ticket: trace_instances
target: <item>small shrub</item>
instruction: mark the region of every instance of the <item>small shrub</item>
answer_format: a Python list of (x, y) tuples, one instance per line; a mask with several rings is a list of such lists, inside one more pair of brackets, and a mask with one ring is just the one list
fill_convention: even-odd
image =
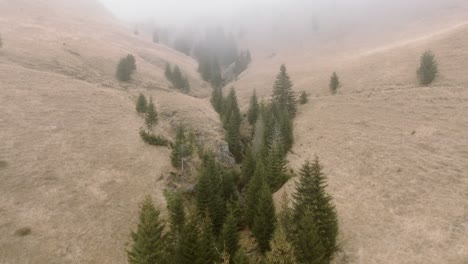
[(163, 137), (158, 135), (153, 135), (149, 133), (148, 134), (145, 130), (141, 129), (139, 133), (140, 133), (140, 136), (144, 142), (150, 145), (158, 146), (162, 146), (169, 147), (171, 144), (171, 142)]
[(334, 72), (331, 77), (329, 87), (332, 94), (336, 94), (338, 89), (340, 86), (340, 81), (338, 76), (336, 72)]
[(31, 228), (27, 227), (22, 227), (24, 228), (21, 228), (15, 231), (15, 235), (17, 236), (21, 236), (21, 237), (29, 235), (31, 232)]
[(116, 75), (119, 81), (129, 81), (131, 78), (131, 76), (136, 69), (136, 63), (135, 59), (133, 55), (130, 54), (125, 57), (120, 59), (117, 69)]
[(418, 77), (421, 85), (428, 85), (432, 83), (435, 79), (437, 77), (438, 71), (438, 66), (433, 53), (429, 50), (422, 54), (420, 61), (420, 66), (417, 72)]
[(299, 103), (303, 105), (306, 104), (308, 101), (308, 96), (306, 92), (304, 91), (303, 91), (300, 96), (299, 102), (301, 102)]

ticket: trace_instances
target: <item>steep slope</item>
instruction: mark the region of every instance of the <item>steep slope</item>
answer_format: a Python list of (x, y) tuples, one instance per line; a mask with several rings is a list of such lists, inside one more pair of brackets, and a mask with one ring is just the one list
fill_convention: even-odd
[[(468, 78), (466, 74), (468, 55), (465, 48), (468, 43), (468, 24), (464, 21), (458, 21), (445, 29), (405, 39), (390, 45), (376, 46), (364, 52), (356, 52), (343, 47), (335, 54), (318, 54), (307, 49), (299, 50), (294, 53), (281, 53), (271, 58), (258, 58), (235, 85), (245, 105), (254, 87), (263, 96), (268, 97), (277, 67), (283, 62), (287, 63), (297, 91), (306, 90), (311, 96), (310, 102), (301, 108), (295, 123), (295, 146), (289, 157), (291, 167), (298, 169), (306, 159), (313, 159), (316, 154), (320, 157), (329, 178), (329, 189), (336, 201), (340, 221), (342, 250), (335, 263), (465, 263), (468, 259), (468, 178), (466, 172), (468, 168)], [(430, 88), (417, 86), (416, 71), (421, 53), (428, 49), (433, 50), (439, 63), (440, 77)], [(338, 95), (334, 96), (329, 95), (328, 86), (329, 77), (333, 71), (337, 71), (343, 84)], [(285, 192), (289, 195), (294, 191), (294, 179), (275, 195), (279, 203)]]
[[(126, 263), (125, 247), (137, 216), (138, 204), (146, 194), (151, 194), (162, 208), (165, 204), (162, 193), (166, 186), (167, 178), (172, 169), (169, 158), (170, 150), (146, 145), (139, 139), (138, 131), (144, 122), (135, 112), (136, 97), (140, 91), (154, 99), (160, 114), (160, 121), (157, 132), (171, 138), (177, 125), (185, 124), (194, 129), (200, 141), (216, 149), (224, 144), (222, 127), (206, 96), (210, 87), (199, 78), (193, 60), (164, 46), (151, 43), (143, 36), (134, 36), (131, 30), (120, 24), (92, 1), (7, 1), (0, 1), (0, 23), (4, 46), (0, 51), (0, 160), (0, 263)], [(184, 95), (170, 88), (163, 74), (166, 61), (177, 64), (188, 74), (193, 88), (191, 95)], [(137, 61), (137, 73), (129, 84), (121, 84), (116, 81), (114, 75), (118, 59), (129, 53), (135, 54)], [(27, 227), (31, 229), (31, 234), (21, 237), (15, 231)]]

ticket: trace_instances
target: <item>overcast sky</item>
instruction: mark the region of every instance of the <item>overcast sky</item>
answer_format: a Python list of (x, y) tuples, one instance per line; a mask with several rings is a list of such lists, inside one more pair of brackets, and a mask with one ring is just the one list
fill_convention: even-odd
[(152, 17), (158, 20), (171, 22), (184, 20), (188, 20), (201, 17), (221, 17), (235, 13), (248, 5), (250, 7), (260, 4), (270, 5), (275, 3), (284, 2), (280, 0), (99, 0), (106, 6), (116, 15), (121, 18), (127, 20), (140, 20), (145, 18)]

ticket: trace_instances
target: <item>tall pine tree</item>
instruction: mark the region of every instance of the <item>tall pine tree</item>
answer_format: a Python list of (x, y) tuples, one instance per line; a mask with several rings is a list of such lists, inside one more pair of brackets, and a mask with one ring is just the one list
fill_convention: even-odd
[(254, 219), (253, 230), (252, 229), (253, 234), (257, 241), (260, 252), (264, 253), (270, 249), (270, 241), (272, 237), (275, 230), (276, 218), (274, 205), (271, 191), (267, 182), (263, 181), (260, 191), (258, 194), (258, 203), (256, 207), (256, 211)]
[(147, 109), (147, 104), (148, 104), (145, 96), (141, 93), (140, 94), (137, 101), (136, 105), (136, 109), (137, 113), (142, 114), (146, 113)]
[(255, 173), (248, 183), (247, 188), (245, 201), (246, 205), (244, 216), (246, 224), (250, 227), (253, 227), (254, 219), (257, 210), (258, 200), (258, 195), (263, 183), (265, 180), (265, 168), (262, 161), (258, 160), (256, 163)]
[(148, 105), (145, 117), (145, 123), (149, 131), (153, 131), (154, 126), (157, 125), (158, 121), (158, 114), (157, 112), (154, 104), (152, 98), (150, 98), (150, 101)]
[(254, 125), (257, 120), (259, 112), (259, 105), (255, 89), (251, 98), (248, 111), (248, 120), (251, 125)]
[(164, 233), (164, 225), (160, 218), (160, 211), (155, 207), (151, 197), (147, 196), (141, 206), (137, 231), (131, 233), (133, 244), (130, 250), (127, 251), (128, 261), (131, 264), (147, 264), (166, 263), (166, 253), (167, 245), (166, 236)]
[(302, 218), (296, 223), (297, 227), (293, 240), (294, 250), (297, 259), (299, 263), (310, 264), (327, 264), (330, 262), (325, 259), (326, 251), (321, 239), (319, 235), (319, 229), (316, 223), (313, 218), (313, 214), (311, 210), (307, 210)]
[(271, 242), (271, 251), (267, 253), (266, 260), (267, 264), (297, 264), (297, 261), (296, 261), (293, 247), (287, 239), (284, 229), (280, 227), (277, 227)]
[(230, 208), (229, 212), (224, 223), (221, 235), (221, 244), (224, 245), (225, 249), (232, 259), (235, 255), (240, 246), (239, 243), (239, 236), (237, 216), (233, 208)]
[[(319, 238), (324, 248), (324, 258), (327, 264), (329, 263), (337, 249), (338, 220), (336, 210), (333, 204), (331, 196), (326, 191), (326, 178), (322, 171), (322, 168), (317, 157), (312, 164), (307, 161), (303, 166), (300, 172), (300, 178), (296, 188), (296, 192), (293, 196), (294, 200), (293, 216), (294, 222), (298, 223), (304, 218), (309, 217), (311, 222), (316, 225)], [(305, 214), (308, 210), (311, 211), (309, 215)], [(295, 230), (296, 236), (300, 230)]]
[(277, 76), (273, 88), (273, 103), (279, 106), (280, 111), (287, 111), (292, 118), (295, 117), (297, 110), (297, 104), (295, 96), (293, 90), (292, 91), (293, 84), (287, 72), (285, 64), (280, 66), (280, 71)]

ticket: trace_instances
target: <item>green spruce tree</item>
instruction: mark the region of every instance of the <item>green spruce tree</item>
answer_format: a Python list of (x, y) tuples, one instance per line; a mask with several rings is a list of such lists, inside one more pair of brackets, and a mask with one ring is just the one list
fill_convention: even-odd
[(257, 120), (259, 112), (259, 105), (255, 89), (251, 98), (248, 111), (248, 120), (251, 125), (254, 125)]
[(139, 97), (138, 97), (136, 105), (136, 109), (137, 113), (142, 114), (146, 113), (147, 109), (147, 100), (145, 96), (141, 93), (140, 93)]
[(220, 258), (215, 242), (216, 240), (214, 236), (213, 231), (212, 224), (208, 218), (204, 218), (201, 223), (200, 226), (199, 249), (198, 247), (198, 257), (194, 264), (216, 263)]
[(303, 104), (307, 104), (308, 100), (308, 94), (304, 91), (303, 91), (300, 96), (299, 102), (301, 103), (299, 104), (305, 105)]
[(178, 169), (183, 172), (186, 164), (190, 159), (193, 153), (194, 148), (192, 142), (187, 138), (185, 130), (183, 126), (179, 126), (177, 129), (176, 139), (172, 149), (171, 158), (172, 165)]
[(241, 118), (240, 111), (237, 100), (237, 97), (234, 88), (231, 88), (229, 95), (226, 99), (225, 108), (223, 119), (225, 120), (225, 126), (227, 130), (226, 133), (226, 140), (229, 146), (229, 148), (235, 159), (238, 163), (242, 161), (242, 145), (240, 139), (241, 136), (240, 133)]
[(422, 54), (420, 61), (420, 65), (418, 69), (417, 74), (419, 79), (419, 83), (424, 86), (431, 84), (435, 79), (437, 77), (438, 71), (438, 66), (433, 53), (429, 50)]
[(341, 86), (339, 78), (336, 72), (333, 72), (333, 73), (330, 79), (329, 88), (332, 94), (336, 94), (339, 87)]
[(245, 212), (244, 214), (245, 222), (248, 226), (252, 228), (254, 223), (254, 218), (257, 210), (258, 200), (258, 195), (262, 186), (262, 184), (265, 180), (265, 168), (262, 161), (258, 160), (256, 163), (255, 173), (250, 180), (247, 186), (246, 196), (245, 200), (246, 206)]
[(223, 114), (224, 106), (224, 100), (223, 96), (222, 89), (221, 87), (213, 87), (213, 89), (211, 99), (211, 103), (217, 113), (221, 115)]
[(256, 163), (256, 158), (253, 153), (251, 149), (252, 148), (248, 148), (244, 157), (242, 164), (242, 175), (240, 181), (240, 189), (244, 188), (248, 183), (253, 176), (255, 171)]
[(310, 264), (327, 264), (330, 262), (326, 260), (326, 250), (322, 243), (319, 233), (319, 229), (316, 223), (313, 219), (313, 213), (309, 210), (307, 210), (302, 218), (297, 223), (297, 229), (293, 239), (294, 251), (297, 259), (299, 263)]
[[(316, 225), (319, 238), (324, 249), (324, 259), (328, 264), (337, 250), (338, 220), (336, 210), (333, 204), (331, 196), (326, 191), (326, 178), (322, 171), (322, 168), (317, 157), (313, 163), (307, 162), (304, 164), (300, 172), (300, 178), (296, 188), (296, 192), (293, 196), (294, 200), (293, 216), (294, 222), (298, 223), (305, 217), (311, 217), (310, 221)], [(309, 209), (310, 215), (305, 214)], [(295, 230), (296, 235), (301, 231)]]
[(184, 226), (186, 218), (186, 216), (184, 208), (183, 198), (181, 194), (182, 193), (176, 192), (168, 197), (167, 205), (169, 214), (169, 220), (172, 233), (173, 232), (180, 233), (182, 230)]
[(239, 234), (237, 216), (233, 208), (230, 208), (221, 232), (221, 244), (224, 245), (226, 252), (233, 258), (235, 255), (240, 246), (239, 243)]
[(271, 191), (267, 182), (263, 181), (260, 191), (258, 194), (258, 203), (256, 207), (256, 210), (252, 232), (258, 244), (261, 253), (265, 253), (266, 251), (270, 250), (270, 241), (272, 237), (275, 230), (276, 218), (274, 205)]
[(293, 84), (287, 72), (285, 64), (282, 64), (280, 70), (277, 76), (273, 88), (273, 103), (277, 105), (280, 111), (287, 111), (292, 118), (295, 117), (297, 110), (297, 104), (295, 96), (293, 90), (292, 91)]
[(132, 232), (131, 236), (133, 243), (131, 249), (127, 251), (128, 261), (131, 264), (154, 264), (165, 263), (167, 246), (166, 236), (164, 233), (164, 225), (160, 217), (160, 212), (154, 205), (152, 200), (149, 196), (146, 197), (141, 206), (138, 226), (136, 232)]
[(157, 112), (154, 104), (152, 98), (150, 98), (150, 101), (147, 107), (147, 109), (145, 117), (145, 123), (149, 131), (153, 131), (154, 126), (157, 125), (158, 121), (158, 114)]

